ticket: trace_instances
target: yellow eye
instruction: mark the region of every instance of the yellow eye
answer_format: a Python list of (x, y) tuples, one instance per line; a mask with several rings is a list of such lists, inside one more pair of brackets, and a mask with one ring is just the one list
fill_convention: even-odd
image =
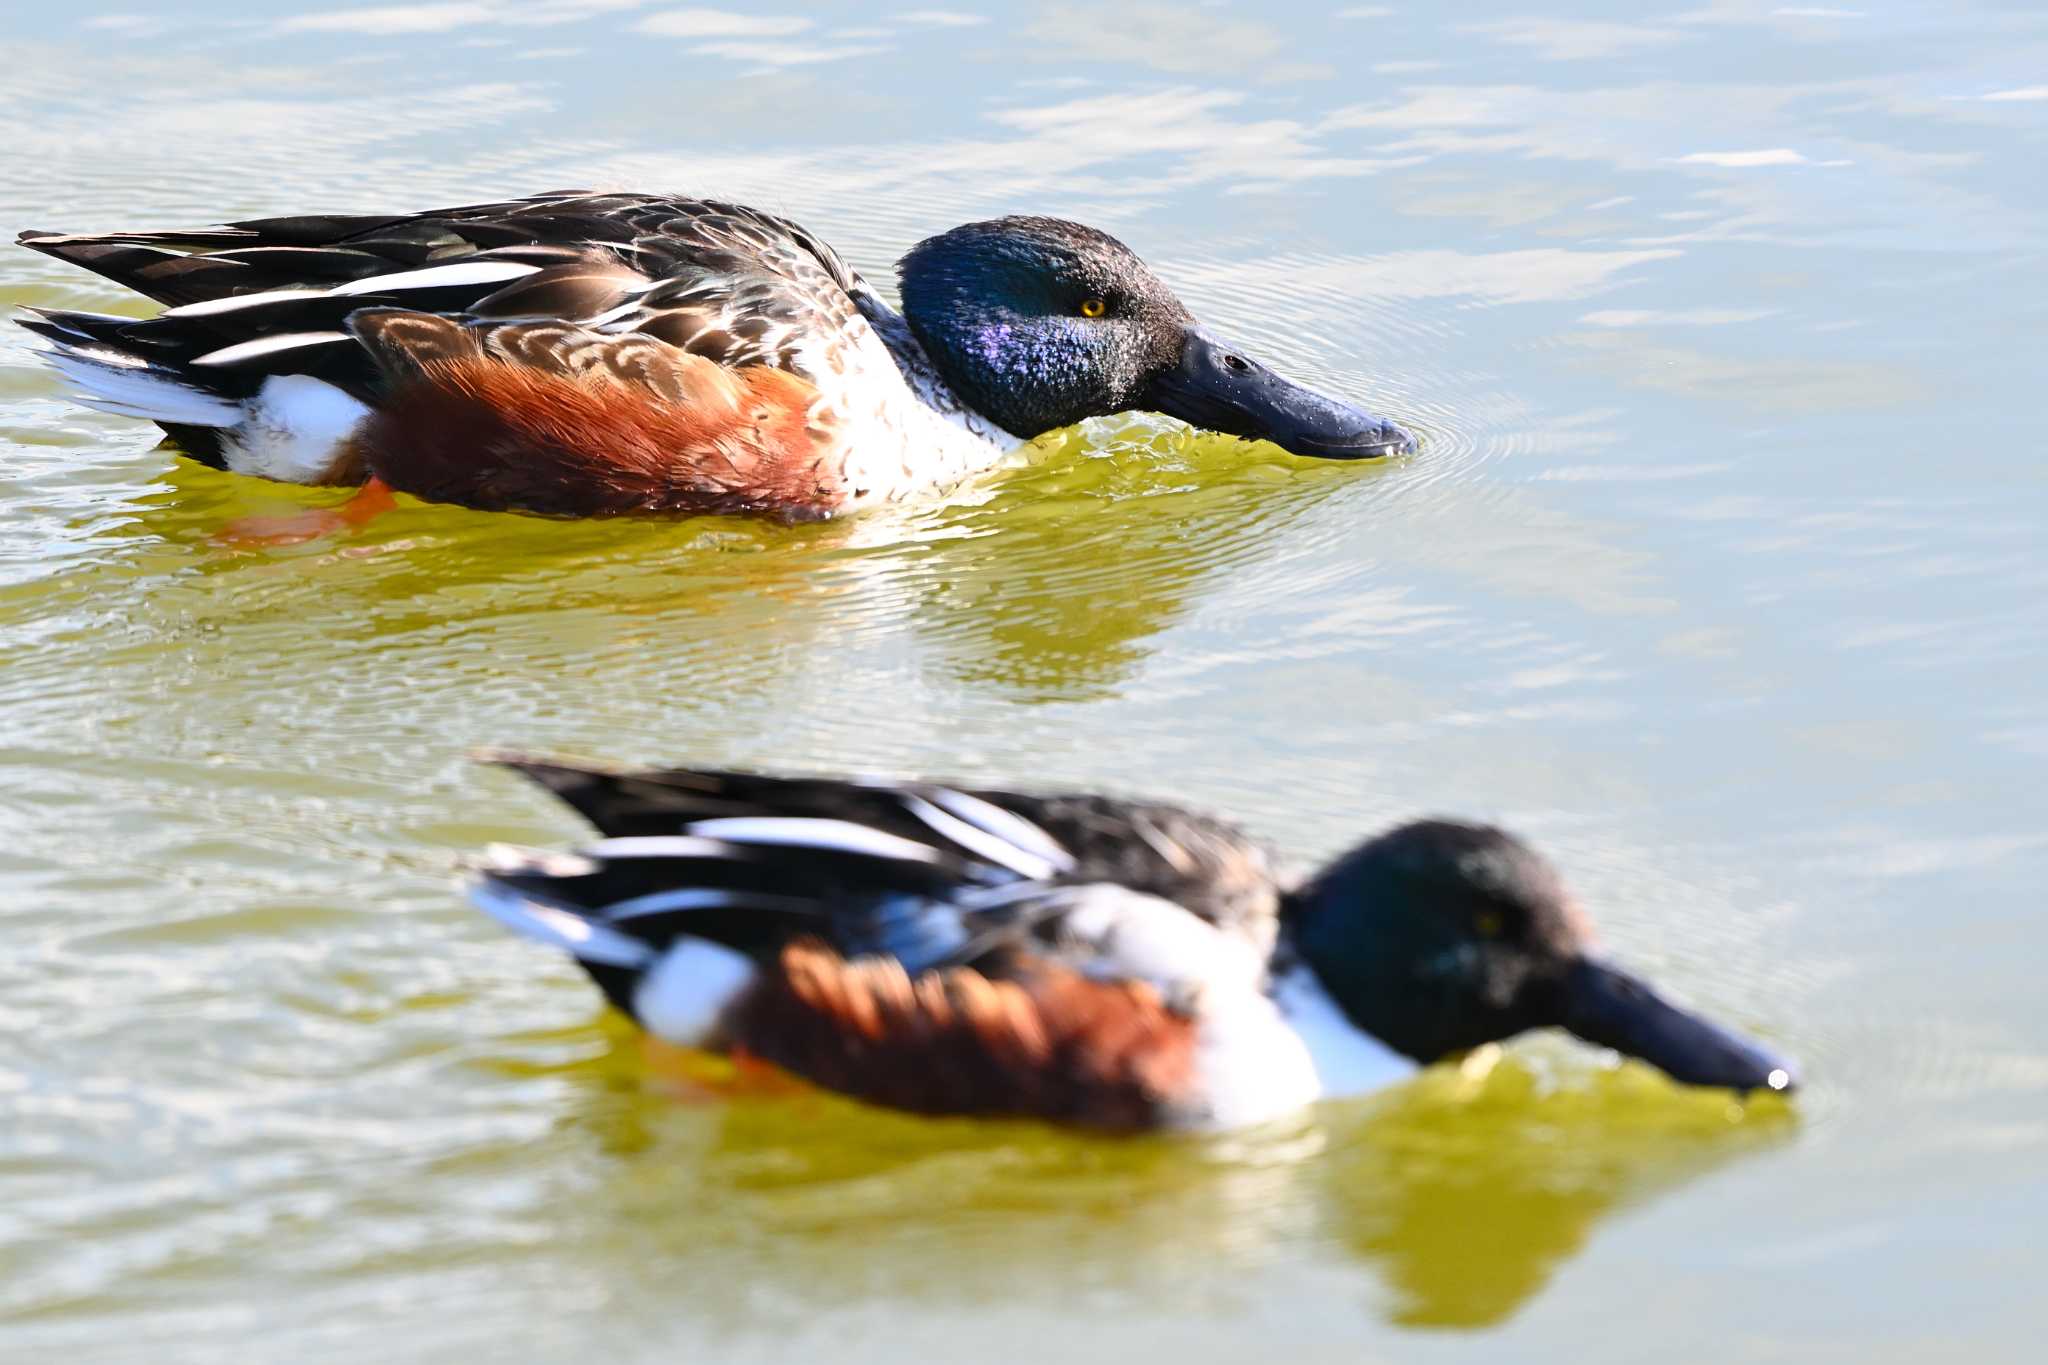
[(1473, 926), (1479, 936), (1489, 939), (1499, 937), (1504, 927), (1504, 918), (1499, 911), (1482, 911), (1474, 917)]
[(1106, 304), (1103, 299), (1091, 297), (1082, 301), (1080, 305), (1080, 313), (1087, 318), (1094, 319), (1102, 317), (1106, 312)]

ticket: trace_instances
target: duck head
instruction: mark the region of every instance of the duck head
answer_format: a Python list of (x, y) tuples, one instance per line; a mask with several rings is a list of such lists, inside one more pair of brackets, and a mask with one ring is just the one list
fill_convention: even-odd
[(1667, 999), (1596, 951), (1590, 924), (1551, 865), (1522, 841), (1494, 827), (1424, 820), (1397, 828), (1341, 857), (1294, 896), (1287, 909), (1291, 940), (1353, 1023), (1423, 1064), (1534, 1028), (1553, 1026), (1652, 1064), (1683, 1083), (1736, 1089), (1789, 1091), (1797, 1082), (1793, 1064), (1762, 1045), (1706, 1020)]
[(1381, 457), (1414, 449), (1409, 433), (1355, 405), (1290, 382), (1201, 326), (1167, 287), (1124, 244), (1092, 228), (1052, 218), (1018, 216), (965, 225), (919, 243), (898, 266), (905, 319), (954, 392), (978, 412), (1018, 435), (1032, 436), (1092, 417), (1137, 409), (1158, 411), (1207, 430), (1271, 442), (1297, 455), (1344, 459)]

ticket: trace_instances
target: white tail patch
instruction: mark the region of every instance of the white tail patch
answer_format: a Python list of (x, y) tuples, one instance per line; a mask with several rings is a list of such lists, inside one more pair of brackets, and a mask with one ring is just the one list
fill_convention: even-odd
[(75, 387), (75, 400), (88, 407), (128, 417), (202, 427), (231, 427), (242, 420), (243, 412), (240, 404), (182, 382), (172, 372), (152, 365), (139, 357), (104, 346), (83, 347), (60, 344), (41, 353), (46, 362)]
[(329, 292), (339, 296), (399, 292), (412, 289), (449, 287), (461, 285), (498, 283), (536, 273), (541, 267), (535, 265), (508, 261), (471, 261), (367, 277), (338, 286)]
[(701, 1046), (715, 1041), (723, 1013), (758, 979), (759, 971), (752, 959), (734, 949), (707, 940), (682, 937), (663, 953), (637, 984), (632, 995), (633, 1011), (645, 1029), (663, 1040), (683, 1046)]
[(333, 385), (309, 375), (272, 375), (243, 407), (243, 419), (221, 446), (228, 469), (284, 482), (323, 483), (334, 477), (346, 441), (370, 411), (366, 405)]
[(499, 882), (485, 878), (469, 888), (471, 902), (504, 925), (528, 937), (558, 948), (583, 961), (629, 969), (645, 968), (654, 958), (653, 950), (648, 944), (564, 909), (535, 900)]
[(354, 338), (345, 332), (332, 331), (281, 334), (235, 344), (196, 357), (189, 363), (195, 366), (224, 366), (237, 364), (282, 352), (313, 346), (347, 342), (353, 343)]
[(729, 843), (811, 848), (828, 851), (848, 852), (902, 861), (929, 863), (940, 861), (941, 853), (930, 846), (847, 821), (823, 818), (756, 816), (716, 818), (693, 822), (686, 827), (694, 835), (714, 836)]

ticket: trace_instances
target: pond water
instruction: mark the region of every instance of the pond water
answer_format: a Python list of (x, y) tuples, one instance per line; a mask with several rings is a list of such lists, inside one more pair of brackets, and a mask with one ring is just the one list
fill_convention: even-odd
[[(492, 1359), (1121, 1358), (1504, 1361), (2035, 1359), (2048, 1190), (2048, 926), (2048, 599), (2041, 348), (2048, 326), (2048, 16), (2026, 4), (1796, 6), (1721, 0), (1644, 19), (1620, 6), (1539, 20), (1520, 7), (1114, 4), (735, 12), (578, 0), (273, 9), (10, 6), (0, 93), (3, 226), (96, 230), (320, 210), (400, 210), (584, 184), (710, 192), (797, 216), (878, 280), (919, 236), (998, 211), (1056, 212), (1107, 227), (1146, 255), (1204, 319), (1287, 369), (1414, 424), (1423, 453), (1374, 468), (1305, 463), (1133, 419), (1093, 423), (963, 503), (799, 529), (735, 521), (573, 525), (410, 504), (346, 539), (251, 552), (215, 539), (232, 517), (334, 500), (214, 473), (156, 447), (153, 429), (68, 407), (15, 328), (0, 341), (0, 1355), (92, 1359)], [(1803, 1059), (1811, 1084), (1794, 1105), (1734, 1105), (1548, 1039), (1239, 1141), (1099, 1141), (1019, 1126), (916, 1122), (795, 1090), (716, 1098), (643, 1049), (572, 967), (465, 908), (457, 866), (484, 841), (569, 842), (575, 820), (465, 753), (484, 744), (601, 758), (874, 770), (1163, 794), (1231, 812), (1305, 862), (1403, 815), (1444, 810), (1509, 821), (1553, 852), (1626, 960)], [(3, 252), (0, 302), (145, 312), (144, 302), (25, 251)]]

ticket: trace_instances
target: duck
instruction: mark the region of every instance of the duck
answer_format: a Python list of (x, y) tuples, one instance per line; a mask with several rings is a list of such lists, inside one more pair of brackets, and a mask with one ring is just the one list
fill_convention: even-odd
[(1556, 1028), (1659, 1069), (1683, 1085), (1786, 1094), (1799, 1083), (1791, 1060), (1669, 999), (1599, 949), (1589, 919), (1552, 864), (1520, 838), (1495, 826), (1441, 818), (1410, 821), (1367, 839), (1306, 878), (1284, 877), (1265, 847), (1228, 821), (1169, 804), (1092, 794), (1035, 794), (916, 780), (851, 779), (692, 768), (619, 770), (500, 752), (485, 757), (531, 779), (579, 814), (603, 836), (567, 852), (494, 846), (482, 856), (469, 892), (474, 904), (510, 929), (568, 954), (611, 1003), (662, 1044), (729, 1055), (873, 1105), (935, 1116), (1025, 1119), (1106, 1131), (1224, 1131), (1275, 1122), (1321, 1101), (1379, 1089), (1427, 1067), (1536, 1028)]
[(157, 423), (187, 455), (217, 468), (289, 483), (380, 487), (479, 509), (565, 516), (760, 512), (806, 520), (944, 491), (1001, 462), (1023, 441), (1095, 416), (1148, 408), (1219, 434), (1270, 442), (1300, 457), (1371, 460), (1415, 449), (1409, 432), (1351, 402), (1290, 382), (1203, 326), (1131, 249), (1104, 232), (1057, 218), (1019, 215), (965, 224), (919, 242), (899, 263), (900, 312), (820, 238), (785, 217), (713, 199), (578, 190), (401, 215), (300, 214), (202, 228), (81, 234), (22, 231), (18, 244), (95, 273), (167, 306), (150, 319), (31, 307), (17, 315), (85, 407)]

